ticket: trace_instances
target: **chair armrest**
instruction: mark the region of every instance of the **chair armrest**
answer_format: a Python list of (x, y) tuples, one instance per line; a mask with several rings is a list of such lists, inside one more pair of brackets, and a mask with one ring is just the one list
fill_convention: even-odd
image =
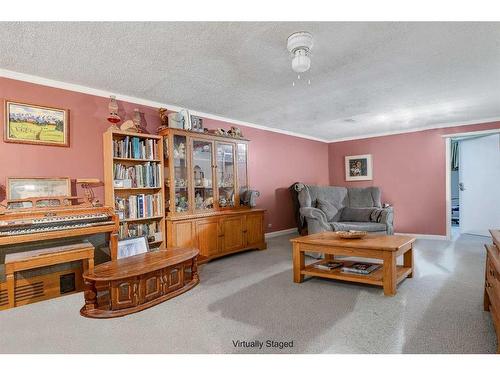
[(394, 233), (393, 224), (394, 214), (393, 207), (387, 207), (382, 209), (381, 208), (382, 212), (380, 216), (380, 222), (386, 224), (387, 228), (387, 232), (388, 234), (392, 234)]
[(305, 217), (309, 228), (314, 230), (313, 231), (309, 230), (310, 234), (315, 233), (319, 231), (332, 231), (331, 227), (328, 223), (326, 216), (324, 212), (317, 208), (311, 207), (301, 207), (300, 210), (300, 214)]
[(388, 223), (392, 224), (393, 220), (393, 207), (387, 207), (380, 210), (382, 211), (381, 216), (380, 222), (383, 223), (388, 224)]

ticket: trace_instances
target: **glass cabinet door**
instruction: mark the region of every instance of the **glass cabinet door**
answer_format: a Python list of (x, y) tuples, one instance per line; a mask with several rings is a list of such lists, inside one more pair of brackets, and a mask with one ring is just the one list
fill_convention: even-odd
[(244, 191), (248, 190), (248, 186), (247, 163), (247, 144), (239, 143), (237, 146), (237, 163), (238, 185), (239, 192), (240, 194)]
[(235, 176), (234, 153), (234, 144), (217, 143), (217, 148), (216, 152), (217, 156), (217, 177), (218, 199), (218, 203), (220, 208), (229, 207), (234, 207), (235, 203)]
[(173, 163), (174, 184), (173, 185), (175, 201), (175, 212), (185, 212), (189, 210), (189, 198), (188, 189), (189, 185), (187, 155), (187, 144), (185, 136), (175, 135), (173, 137), (174, 142), (173, 149), (173, 153), (169, 155)]
[(213, 163), (212, 157), (213, 145), (211, 141), (197, 140), (193, 140), (192, 149), (192, 168), (194, 188), (194, 209), (198, 211), (203, 210), (209, 210), (214, 208), (214, 200), (213, 177), (212, 173)]

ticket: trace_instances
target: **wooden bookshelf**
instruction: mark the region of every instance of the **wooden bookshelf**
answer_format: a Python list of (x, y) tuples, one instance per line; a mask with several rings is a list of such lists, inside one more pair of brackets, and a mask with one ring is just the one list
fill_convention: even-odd
[[(128, 199), (128, 196), (142, 194), (159, 194), (160, 206), (160, 211), (158, 215), (153, 215), (146, 217), (123, 218), (119, 222), (130, 227), (130, 225), (148, 224), (153, 222), (157, 223), (158, 232), (161, 232), (161, 240), (157, 240), (152, 238), (148, 240), (149, 244), (151, 248), (165, 248), (166, 239), (165, 222), (165, 200), (164, 183), (163, 144), (161, 136), (147, 134), (108, 130), (103, 135), (104, 171), (105, 195), (105, 204), (115, 208), (117, 211), (116, 198)], [(126, 167), (133, 167), (139, 165), (147, 165), (147, 163), (154, 163), (159, 165), (159, 177), (156, 186), (130, 187), (115, 187), (114, 180), (114, 174), (115, 164), (120, 164)], [(137, 158), (126, 156), (116, 156), (114, 152), (114, 147), (115, 141), (123, 141), (127, 137), (131, 138), (136, 137), (140, 141), (151, 140), (156, 143), (156, 154), (148, 158), (143, 157)]]

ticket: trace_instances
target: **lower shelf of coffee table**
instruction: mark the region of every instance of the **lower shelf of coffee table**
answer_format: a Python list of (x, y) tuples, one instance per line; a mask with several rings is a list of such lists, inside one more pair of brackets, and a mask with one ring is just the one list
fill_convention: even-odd
[[(333, 270), (324, 270), (313, 267), (315, 266), (313, 265), (325, 263), (323, 259), (322, 261), (317, 262), (307, 265), (301, 274), (309, 276), (321, 277), (340, 280), (374, 285), (383, 286), (383, 266), (367, 275), (346, 273), (342, 272), (340, 267)], [(397, 265), (396, 274), (396, 282), (399, 283), (411, 273), (411, 268)], [(347, 266), (352, 265), (356, 261), (341, 261)]]

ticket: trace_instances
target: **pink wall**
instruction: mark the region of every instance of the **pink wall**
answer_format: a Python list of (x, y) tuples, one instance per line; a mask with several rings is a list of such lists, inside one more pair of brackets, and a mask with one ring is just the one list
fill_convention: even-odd
[[(500, 128), (500, 122), (489, 123), (428, 130), (409, 133), (333, 143), (329, 144), (329, 176), (331, 185), (360, 187), (371, 186), (380, 186), (382, 191), (382, 201), (391, 203), (394, 207), (395, 213), (395, 231), (405, 233), (446, 235), (445, 166), (445, 140), (440, 136), (447, 134)], [(359, 154), (372, 154), (373, 160), (373, 181), (349, 182), (345, 181), (344, 156)]]
[[(249, 148), (249, 181), (252, 188), (260, 191), (261, 195), (258, 199), (258, 206), (268, 209), (266, 217), (266, 227), (269, 232), (296, 227), (291, 198), (287, 188), (295, 182), (299, 181), (314, 185), (328, 185), (329, 181), (328, 174), (328, 143), (313, 141), (243, 126), (238, 126), (242, 131), (245, 137), (251, 140)], [(208, 128), (221, 127), (227, 130), (231, 124), (213, 120), (205, 119), (203, 125)]]
[[(95, 177), (103, 180), (102, 134), (109, 125), (105, 119), (109, 99), (0, 77), (0, 98), (69, 109), (70, 113), (70, 148), (61, 147), (7, 143), (3, 142), (4, 106), (0, 107), (1, 128), (2, 136), (0, 143), (0, 185), (4, 185), (7, 176), (27, 177), (32, 176), (67, 176), (73, 178)], [(291, 199), (286, 189), (295, 181), (302, 181), (312, 184), (328, 184), (328, 145), (324, 143), (252, 128), (239, 126), (246, 137), (251, 140), (249, 150), (249, 173), (250, 185), (261, 192), (261, 196), (258, 200), (258, 207), (267, 209), (266, 222), (267, 231), (275, 231), (295, 227)], [(119, 101), (121, 119), (130, 119), (134, 108), (139, 108), (144, 114), (143, 122), (148, 132), (155, 133), (160, 122), (157, 109)], [(209, 128), (222, 127), (228, 130), (231, 124), (204, 118), (204, 126)], [(96, 192), (102, 200), (103, 196), (103, 188), (99, 188)], [(4, 199), (4, 194), (0, 193), (0, 200)]]

